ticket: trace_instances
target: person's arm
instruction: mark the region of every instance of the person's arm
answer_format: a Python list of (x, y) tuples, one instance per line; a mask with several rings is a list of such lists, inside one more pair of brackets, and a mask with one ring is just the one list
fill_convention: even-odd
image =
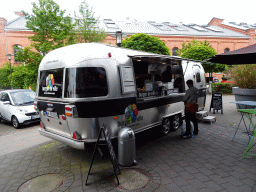
[(190, 96), (189, 91), (190, 90), (187, 90), (185, 95), (183, 99), (184, 103), (186, 103)]

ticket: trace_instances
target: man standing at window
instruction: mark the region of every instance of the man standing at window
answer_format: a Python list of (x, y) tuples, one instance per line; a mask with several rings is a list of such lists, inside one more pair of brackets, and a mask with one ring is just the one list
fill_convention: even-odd
[[(197, 135), (198, 133), (198, 123), (195, 114), (198, 110), (197, 97), (198, 99), (198, 89), (193, 86), (193, 80), (188, 80), (186, 83), (189, 88), (186, 92), (185, 96), (184, 96), (183, 100), (185, 104), (185, 112), (186, 130), (185, 137), (188, 138), (190, 137), (190, 131), (191, 127), (190, 125), (190, 121), (193, 122), (194, 126), (194, 135)], [(183, 135), (181, 135), (181, 138), (183, 138)]]
[(172, 78), (171, 67), (169, 66), (167, 66), (166, 71), (162, 73), (162, 82), (171, 82)]

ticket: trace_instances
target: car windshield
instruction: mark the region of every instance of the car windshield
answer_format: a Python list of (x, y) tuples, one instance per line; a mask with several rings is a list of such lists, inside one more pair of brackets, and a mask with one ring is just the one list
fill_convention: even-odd
[(31, 91), (21, 91), (17, 92), (14, 92), (10, 93), (11, 97), (13, 101), (14, 105), (20, 105), (33, 104), (34, 100), (36, 95), (35, 92)]

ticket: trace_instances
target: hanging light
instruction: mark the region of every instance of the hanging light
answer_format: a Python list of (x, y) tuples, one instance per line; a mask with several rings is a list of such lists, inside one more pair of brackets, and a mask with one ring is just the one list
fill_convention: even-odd
[(122, 31), (116, 31), (116, 43), (118, 47), (121, 47), (122, 43)]

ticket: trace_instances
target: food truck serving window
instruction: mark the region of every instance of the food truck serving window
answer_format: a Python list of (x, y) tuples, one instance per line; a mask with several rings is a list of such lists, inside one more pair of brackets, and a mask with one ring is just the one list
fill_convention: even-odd
[(104, 68), (100, 67), (82, 67), (78, 68), (67, 68), (66, 70), (65, 85), (65, 90), (64, 97), (69, 98), (78, 98), (93, 97), (106, 96), (108, 93), (108, 88), (107, 83), (106, 72)]
[(39, 96), (46, 97), (62, 98), (63, 78), (63, 69), (61, 68), (57, 69), (41, 71), (40, 73), (39, 88)]

